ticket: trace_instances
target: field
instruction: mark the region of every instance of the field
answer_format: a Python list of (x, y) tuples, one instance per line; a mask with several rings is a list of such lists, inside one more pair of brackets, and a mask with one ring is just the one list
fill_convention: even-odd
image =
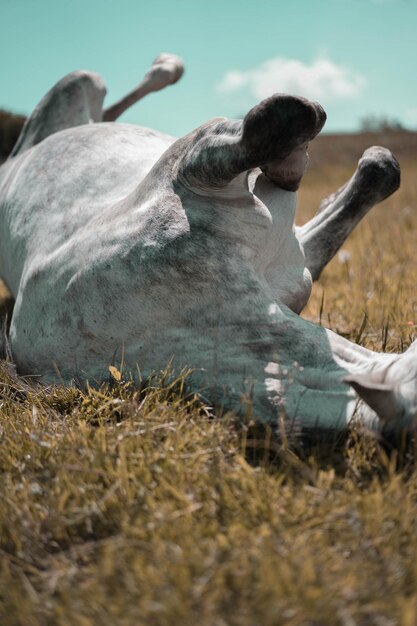
[[(230, 626), (415, 626), (417, 622), (417, 470), (412, 449), (402, 456), (382, 448), (378, 442), (353, 431), (343, 451), (303, 458), (290, 450), (265, 443), (254, 461), (252, 440), (236, 428), (232, 415), (220, 420), (183, 391), (183, 379), (167, 388), (161, 375), (142, 394), (117, 379), (111, 387), (82, 392), (72, 388), (44, 388), (17, 377), (10, 362), (0, 365), (0, 626)], [(417, 270), (415, 265), (417, 233), (417, 143), (415, 133), (388, 133), (385, 137), (366, 136), (322, 137), (312, 147), (312, 164), (299, 195), (299, 223), (314, 213), (322, 198), (342, 184), (353, 173), (354, 161), (363, 146), (375, 143), (393, 146), (402, 165), (402, 187), (395, 195), (372, 211), (322, 276), (303, 315), (375, 350), (399, 351), (409, 345), (417, 330)]]

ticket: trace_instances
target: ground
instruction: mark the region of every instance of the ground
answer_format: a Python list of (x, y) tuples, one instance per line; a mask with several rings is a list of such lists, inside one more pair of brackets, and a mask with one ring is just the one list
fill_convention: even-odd
[[(182, 377), (167, 389), (161, 376), (143, 394), (136, 391), (113, 369), (110, 384), (99, 390), (45, 389), (17, 377), (9, 363), (0, 367), (0, 623), (4, 626), (137, 626), (230, 626), (355, 626), (415, 626), (417, 619), (417, 475), (412, 450), (402, 457), (383, 449), (378, 442), (353, 431), (344, 449), (303, 457), (268, 440), (254, 442), (250, 434), (237, 429), (233, 415), (219, 420), (186, 393)], [(303, 315), (369, 347), (399, 351), (417, 335), (416, 261), (417, 193), (415, 134), (369, 139), (367, 144), (396, 142), (403, 173), (402, 189), (372, 212), (323, 274)], [(353, 172), (353, 161), (364, 139), (348, 137), (325, 139), (312, 146), (313, 163), (300, 192), (300, 223), (313, 213), (323, 196), (337, 188)]]

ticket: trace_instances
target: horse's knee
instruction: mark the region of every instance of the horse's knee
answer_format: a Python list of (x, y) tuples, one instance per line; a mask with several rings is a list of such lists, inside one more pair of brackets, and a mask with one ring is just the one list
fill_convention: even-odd
[(80, 123), (99, 122), (102, 120), (102, 107), (104, 98), (106, 94), (106, 87), (104, 82), (100, 75), (86, 70), (77, 70), (72, 72), (59, 81), (51, 91), (51, 98), (56, 106), (60, 107), (63, 113), (68, 113), (73, 121), (77, 121), (77, 113), (79, 116)]
[(61, 130), (93, 122), (100, 122), (102, 118), (102, 106), (106, 91), (105, 83), (98, 74), (84, 70), (77, 70), (67, 75), (57, 82), (42, 99), (26, 122), (11, 155), (12, 157), (23, 152), (37, 144), (47, 137)]

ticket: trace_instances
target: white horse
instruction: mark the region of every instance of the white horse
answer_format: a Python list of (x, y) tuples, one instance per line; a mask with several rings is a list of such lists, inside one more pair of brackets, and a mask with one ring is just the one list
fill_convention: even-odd
[(138, 88), (111, 108), (102, 111), (105, 88), (100, 76), (84, 71), (67, 75), (45, 96), (27, 122), (10, 158), (0, 169), (0, 274), (16, 299), (8, 342), (19, 372), (39, 375), (50, 382), (108, 379), (108, 366), (123, 358), (124, 370), (135, 377), (138, 366), (143, 377), (172, 363), (173, 368), (192, 367), (189, 384), (214, 403), (244, 414), (250, 402), (253, 417), (274, 427), (282, 417), (288, 429), (303, 434), (340, 433), (355, 416), (364, 426), (381, 432), (413, 427), (417, 409), (417, 341), (403, 355), (374, 353), (298, 316), (309, 297), (312, 283), (368, 210), (399, 187), (399, 165), (388, 150), (376, 146), (365, 151), (351, 180), (321, 205), (319, 214), (301, 228), (295, 229), (296, 192), (307, 163), (307, 144), (322, 128), (326, 116), (320, 105), (298, 97), (276, 94), (254, 107), (243, 120), (214, 119), (179, 140), (145, 128), (111, 122), (135, 100), (179, 79), (182, 73), (181, 61), (172, 55), (160, 55)]

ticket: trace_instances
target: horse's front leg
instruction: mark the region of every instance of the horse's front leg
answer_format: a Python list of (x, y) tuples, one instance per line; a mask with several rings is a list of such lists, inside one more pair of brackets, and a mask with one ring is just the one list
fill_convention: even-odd
[(379, 203), (398, 189), (400, 182), (400, 166), (391, 152), (385, 148), (374, 146), (365, 151), (352, 178), (334, 194), (322, 202), (319, 212), (303, 226), (296, 229), (297, 236), (303, 246), (306, 258), (306, 265), (310, 271), (314, 280), (318, 278), (322, 270), (333, 257), (359, 222), (375, 204)]
[(169, 85), (176, 83), (183, 75), (184, 69), (182, 60), (178, 56), (171, 54), (161, 53), (154, 61), (151, 67), (138, 86), (111, 106), (103, 110), (102, 120), (107, 122), (115, 120), (130, 107), (148, 94), (162, 89)]

